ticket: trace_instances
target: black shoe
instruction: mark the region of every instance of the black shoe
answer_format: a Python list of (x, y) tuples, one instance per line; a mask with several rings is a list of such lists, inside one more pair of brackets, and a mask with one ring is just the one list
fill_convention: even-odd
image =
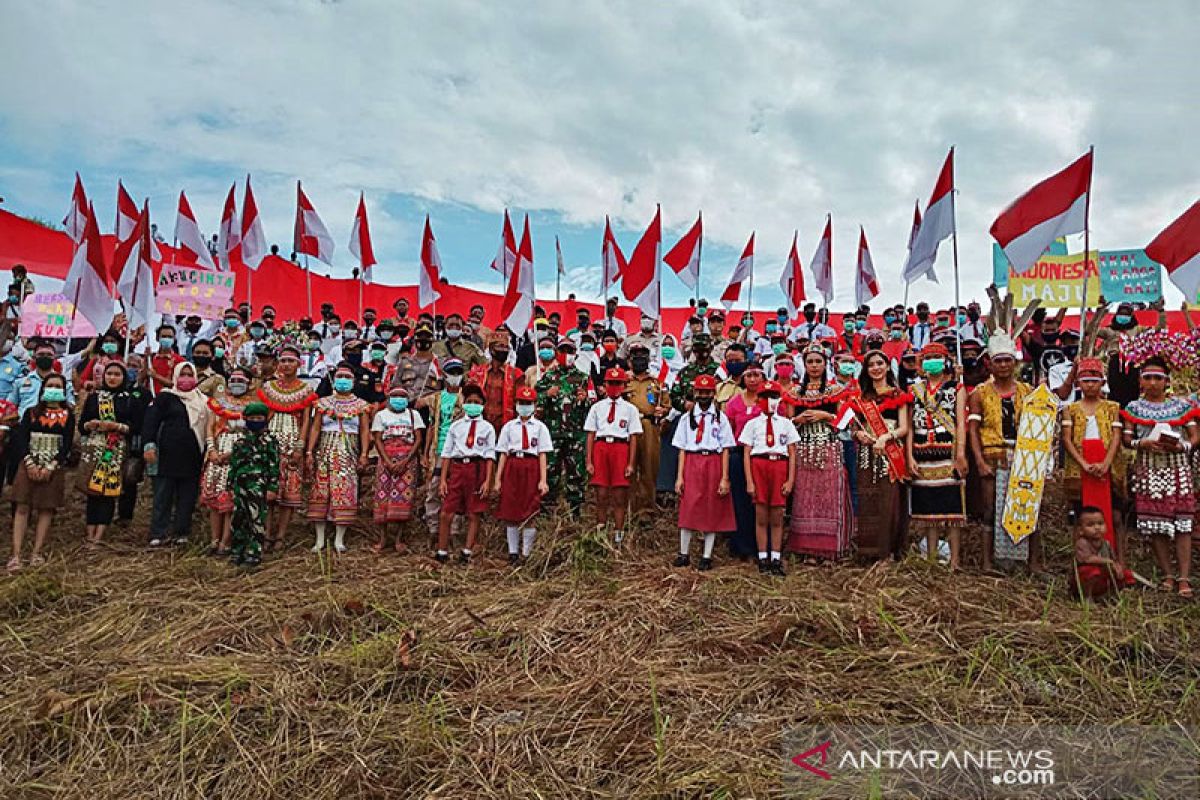
[(713, 563), (712, 558), (702, 557), (699, 562), (698, 567), (697, 567), (699, 571), (709, 571), (713, 568)]
[(673, 567), (680, 568), (690, 567), (690, 556), (687, 554), (679, 554), (673, 562)]
[(515, 566), (519, 565), (521, 559), (518, 553), (510, 553), (508, 556), (508, 564), (511, 566)]
[[(241, 553), (237, 551), (231, 551), (226, 554), (230, 563), (235, 566), (241, 565), (245, 559)], [(217, 554), (214, 551), (213, 555)]]
[(769, 568), (770, 574), (781, 577), (787, 577), (781, 560), (775, 559), (770, 562), (770, 566)]
[(459, 564), (467, 565), (470, 560), (470, 554), (465, 552), (461, 552), (458, 557)]
[(770, 563), (767, 559), (763, 558), (757, 558), (756, 561), (759, 573), (762, 574), (767, 574), (770, 569)]
[(444, 564), (448, 562), (449, 558), (449, 554), (440, 552), (435, 554), (435, 560), (440, 563)]
[(261, 557), (258, 555), (247, 555), (241, 562), (241, 566), (251, 569), (258, 568), (261, 564)]

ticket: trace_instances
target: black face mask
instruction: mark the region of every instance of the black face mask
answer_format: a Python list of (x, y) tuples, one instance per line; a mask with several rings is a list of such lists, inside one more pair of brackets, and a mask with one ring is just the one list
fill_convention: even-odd
[(1059, 332), (1050, 332), (1048, 333), (1043, 333), (1042, 336), (1043, 341), (1047, 343), (1053, 343), (1057, 341), (1059, 337)]
[(53, 368), (54, 358), (51, 356), (38, 356), (34, 358), (34, 363), (37, 368), (44, 371)]
[(313, 324), (310, 322), (301, 322), (299, 328), (303, 331), (308, 331), (313, 328)]
[(968, 309), (967, 314), (968, 319), (973, 322), (977, 321), (980, 317), (980, 311), (972, 309)]
[(929, 316), (929, 311), (918, 311), (917, 314), (918, 319), (923, 322), (927, 320)]
[(635, 356), (631, 358), (631, 366), (635, 372), (644, 372), (648, 370), (649, 366), (649, 358), (646, 356)]
[(814, 320), (816, 315), (814, 311), (804, 311), (803, 315), (806, 321), (810, 323)]
[(707, 361), (711, 352), (708, 348), (694, 347), (693, 350), (697, 361)]
[(509, 350), (493, 350), (490, 355), (494, 363), (506, 363), (509, 356)]
[(185, 327), (186, 331), (193, 334), (197, 333), (200, 329), (200, 325), (193, 323), (188, 323)]
[(415, 340), (415, 346), (417, 350), (423, 351), (427, 351), (431, 349), (432, 345), (432, 341), (427, 339), (420, 338)]
[(353, 366), (356, 367), (360, 367), (362, 363), (363, 355), (361, 352), (347, 352), (345, 355), (345, 360)]
[(192, 360), (196, 367), (203, 369), (208, 368), (211, 364), (212, 360), (212, 356), (206, 356), (194, 355)]
[(966, 370), (975, 370), (979, 365), (979, 359), (972, 357), (963, 357), (963, 368)]

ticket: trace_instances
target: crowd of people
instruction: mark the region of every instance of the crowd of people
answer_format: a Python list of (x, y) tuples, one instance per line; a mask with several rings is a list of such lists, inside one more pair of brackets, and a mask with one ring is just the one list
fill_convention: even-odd
[(119, 315), (112, 330), (83, 343), (10, 337), (0, 345), (0, 415), (8, 496), (14, 507), (10, 572), (43, 562), (52, 519), (63, 511), (68, 485), (86, 495), (83, 546), (97, 548), (114, 522), (132, 521), (143, 481), (152, 483), (149, 546), (188, 543), (199, 503), (212, 553), (251, 568), (282, 548), (297, 514), (312, 526), (313, 550), (345, 552), (349, 528), (369, 519), (376, 553), (417, 547), (420, 521), (437, 562), (471, 561), (486, 517), (504, 525), (509, 562), (519, 564), (533, 552), (539, 515), (560, 507), (603, 528), (617, 547), (628, 533), (674, 507), (680, 531), (676, 567), (707, 570), (720, 558), (755, 561), (763, 573), (784, 575), (786, 553), (805, 563), (901, 557), (912, 547), (959, 570), (969, 519), (983, 523), (982, 570), (1024, 563), (1033, 574), (1044, 569), (1038, 534), (1014, 542), (1002, 524), (1024, 404), (1039, 384), (1047, 385), (1059, 402), (1054, 472), (1078, 528), (1076, 587), (1093, 597), (1129, 584), (1125, 531), (1134, 531), (1153, 548), (1161, 588), (1189, 598), (1195, 491), (1191, 446), (1199, 441), (1197, 401), (1171, 372), (1191, 374), (1197, 351), (1189, 335), (1139, 327), (1132, 306), (1095, 310), (1085, 331), (1064, 326), (1064, 316), (1033, 307), (1019, 316), (993, 292), (991, 307), (860, 309), (842, 315), (835, 330), (828, 312), (809, 303), (794, 318), (785, 308), (758, 324), (750, 314), (728, 316), (700, 300), (683, 331), (665, 331), (647, 315), (630, 332), (611, 299), (596, 319), (581, 305), (571, 319), (537, 309), (531, 332), (488, 328), (483, 307), (417, 315), (403, 297), (384, 315), (369, 307), (351, 319), (325, 303), (316, 319), (280, 320), (272, 306), (230, 308), (219, 321), (182, 317), (151, 330), (127, 332)]

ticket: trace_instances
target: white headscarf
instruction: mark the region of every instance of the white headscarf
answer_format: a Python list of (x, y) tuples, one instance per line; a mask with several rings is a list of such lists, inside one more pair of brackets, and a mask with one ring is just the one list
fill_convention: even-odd
[[(186, 392), (175, 388), (163, 388), (160, 393), (174, 394), (181, 400), (188, 414), (189, 426), (196, 437), (201, 453), (205, 450), (209, 417), (207, 398), (196, 388)], [(198, 371), (192, 363), (186, 361), (177, 363), (173, 372), (173, 382), (177, 384), (181, 373), (185, 368), (190, 369), (195, 376)]]

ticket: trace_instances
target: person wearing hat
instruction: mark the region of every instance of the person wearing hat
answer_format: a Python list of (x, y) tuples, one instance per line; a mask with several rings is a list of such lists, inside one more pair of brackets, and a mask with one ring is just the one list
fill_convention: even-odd
[(1074, 516), (1082, 506), (1093, 506), (1101, 509), (1106, 525), (1105, 537), (1114, 553), (1123, 559), (1125, 552), (1114, 510), (1118, 500), (1113, 491), (1114, 485), (1124, 489), (1124, 470), (1120, 469), (1121, 481), (1112, 482), (1113, 470), (1124, 466), (1120, 458), (1122, 423), (1119, 404), (1101, 397), (1105, 375), (1105, 364), (1101, 359), (1086, 357), (1077, 360), (1075, 367), (1075, 382), (1082, 396), (1063, 410), (1061, 423), (1063, 432), (1062, 441), (1066, 456), (1063, 466), (1063, 486)]
[(618, 339), (624, 339), (628, 334), (628, 330), (626, 324), (617, 315), (619, 305), (617, 296), (611, 296), (607, 298), (605, 305), (605, 313), (602, 321), (605, 331), (611, 331), (616, 335)]
[(601, 526), (611, 525), (616, 529), (615, 540), (617, 544), (622, 543), (627, 510), (630, 480), (635, 471), (637, 438), (643, 434), (642, 417), (636, 406), (621, 397), (627, 389), (628, 377), (623, 369), (614, 366), (604, 373), (604, 397), (590, 407), (583, 427), (587, 434), (586, 445), (586, 467), (591, 483), (597, 489), (597, 516)]
[(393, 302), (392, 307), (395, 313), (394, 320), (398, 328), (403, 325), (409, 330), (413, 330), (416, 326), (416, 321), (412, 319), (409, 313), (410, 309), (409, 301), (406, 298), (400, 297)]
[(499, 458), (491, 493), (499, 498), (495, 513), (497, 518), (505, 523), (509, 564), (514, 565), (531, 554), (536, 532), (533, 521), (541, 509), (542, 498), (549, 493), (547, 456), (555, 447), (548, 427), (534, 416), (537, 398), (537, 391), (528, 385), (516, 389), (516, 418), (506, 421), (499, 434), (496, 447)]
[(309, 409), (318, 398), (307, 383), (299, 378), (300, 352), (294, 345), (283, 345), (278, 354), (276, 376), (258, 389), (257, 398), (266, 405), (271, 413), (268, 427), (278, 447), (280, 472), (276, 499), (273, 503), (269, 520), (267, 540), (273, 551), (279, 551), (283, 548), (286, 532), (295, 511), (303, 506), (303, 473), (305, 445), (309, 428)]
[(755, 535), (760, 573), (769, 573), (779, 576), (785, 576), (782, 560), (783, 541), (786, 533), (783, 524), (784, 511), (794, 483), (798, 433), (792, 421), (779, 413), (782, 390), (777, 382), (767, 381), (758, 389), (758, 400), (761, 413), (748, 419), (737, 439), (743, 447), (744, 470), (747, 491), (755, 505)]
[(711, 337), (706, 333), (697, 333), (691, 339), (691, 360), (679, 373), (670, 391), (672, 408), (681, 413), (689, 410), (692, 401), (690, 396), (695, 378), (702, 374), (716, 375), (720, 365), (711, 357), (712, 347)]
[(442, 504), (441, 483), (444, 474), (439, 464), (439, 458), (452, 423), (463, 415), (463, 397), (462, 392), (465, 369), (463, 363), (454, 357), (440, 362), (440, 371), (443, 377), (443, 388), (436, 392), (426, 394), (418, 400), (418, 406), (423, 410), (428, 422), (422, 462), (426, 477), (426, 492), (424, 508), (424, 518), (431, 537), (436, 541), (439, 534)]
[(481, 387), (471, 384), (462, 389), (462, 416), (452, 422), (439, 452), (438, 465), (442, 478), (438, 488), (441, 498), (436, 559), (440, 564), (448, 561), (452, 522), (457, 515), (467, 515), (466, 542), (459, 555), (459, 562), (466, 565), (473, 554), (478, 535), (480, 516), (488, 507), (487, 495), (492, 481), (496, 455), (496, 432), (483, 417), (484, 395)]
[[(514, 365), (526, 373), (539, 362), (537, 354), (542, 339), (549, 336), (553, 341), (557, 341), (557, 336), (551, 335), (551, 320), (545, 317), (538, 317), (534, 319), (532, 332), (528, 331), (518, 338), (515, 351)], [(530, 386), (537, 381), (535, 377), (532, 381), (528, 381)]]
[(412, 352), (400, 355), (388, 386), (404, 388), (411, 402), (416, 403), (440, 390), (440, 375), (433, 352), (434, 340), (433, 327), (425, 322), (417, 325), (413, 335), (413, 345)]
[(484, 418), (498, 431), (504, 424), (515, 416), (515, 390), (522, 381), (522, 370), (509, 364), (511, 341), (507, 328), (502, 328), (490, 334), (486, 342), (489, 358), (488, 363), (475, 366), (468, 371), (466, 381), (481, 387), (485, 395), (485, 405)]
[(643, 313), (640, 319), (640, 331), (621, 340), (617, 353), (619, 358), (626, 359), (630, 358), (630, 349), (639, 346), (646, 348), (652, 359), (658, 357), (663, 338), (661, 333), (657, 332), (657, 320)]
[(575, 326), (565, 333), (566, 337), (573, 340), (577, 347), (581, 345), (581, 336), (585, 333), (591, 331), (590, 310), (586, 307), (580, 306), (576, 310)]
[(269, 504), (276, 499), (279, 485), (279, 446), (268, 429), (269, 408), (261, 401), (252, 401), (241, 410), (243, 426), (228, 456), (228, 468), (229, 482), (232, 488), (232, 515), (230, 527), (230, 561), (236, 565), (252, 568), (260, 564), (266, 534)]
[(367, 469), (370, 440), (371, 404), (354, 394), (356, 373), (348, 364), (335, 369), (332, 385), (333, 394), (319, 399), (314, 404), (306, 451), (306, 469), (309, 479), (309, 495), (306, 516), (313, 523), (316, 536), (313, 552), (318, 553), (324, 550), (327, 524), (332, 521), (335, 527), (334, 549), (340, 554), (347, 551), (344, 539), (348, 527), (357, 517), (359, 498), (359, 475)]
[(379, 538), (372, 550), (381, 554), (386, 544), (388, 525), (399, 523), (394, 544), (396, 553), (404, 553), (407, 549), (402, 540), (403, 524), (412, 519), (415, 502), (419, 457), (421, 452), (425, 425), (421, 415), (412, 408), (407, 390), (400, 385), (388, 389), (387, 403), (375, 413), (371, 423), (372, 436), (378, 459), (376, 472), (373, 519), (379, 530)]
[(613, 331), (604, 331), (600, 337), (600, 347), (597, 358), (593, 367), (592, 376), (593, 383), (597, 385), (601, 384), (607, 371), (613, 368), (618, 368), (628, 372), (630, 368), (628, 360), (618, 355), (619, 345), (619, 339)]
[(668, 389), (650, 370), (651, 354), (644, 344), (635, 344), (629, 351), (632, 372), (626, 397), (641, 413), (643, 433), (637, 440), (635, 460), (636, 467), (631, 486), (631, 512), (654, 511), (661, 452), (661, 429), (671, 408)]
[(1018, 434), (1022, 408), (1026, 397), (1033, 391), (1033, 387), (1016, 379), (1016, 351), (1012, 338), (1003, 331), (995, 331), (990, 338), (987, 349), (991, 379), (975, 389), (968, 399), (968, 433), (972, 454), (980, 476), (985, 525), (989, 528), (985, 531), (982, 569), (986, 572), (993, 569), (994, 558), (1027, 562), (1033, 573), (1041, 571), (1040, 534), (1035, 532), (1018, 545), (1014, 544), (1003, 526), (1003, 511), (1007, 493), (1008, 478)]
[(444, 322), (444, 332), (445, 338), (434, 343), (433, 352), (434, 356), (441, 360), (452, 358), (462, 361), (466, 369), (486, 363), (486, 359), (481, 349), (474, 344), (464, 338), (464, 322), (462, 316), (456, 312), (446, 315)]
[(969, 390), (979, 385), (988, 379), (989, 375), (987, 362), (983, 357), (984, 345), (975, 339), (968, 339), (961, 342), (962, 368), (962, 383)]
[(679, 499), (678, 522), (680, 529), (680, 553), (674, 562), (675, 567), (690, 567), (690, 544), (695, 533), (704, 533), (704, 546), (698, 569), (703, 572), (711, 569), (714, 544), (717, 532), (730, 532), (737, 529), (730, 492), (729, 470), (730, 452), (736, 445), (730, 420), (717, 408), (715, 400), (717, 384), (712, 375), (698, 375), (693, 384), (694, 406), (681, 417), (675, 430), (673, 442), (679, 453), (676, 480), (674, 489)]
[(539, 364), (534, 369), (541, 371), (535, 383), (538, 416), (547, 426), (555, 447), (547, 456), (549, 494), (546, 500), (553, 502), (561, 498), (566, 500), (573, 514), (577, 515), (581, 509), (588, 477), (586, 467), (586, 433), (583, 428), (590, 406), (589, 399), (596, 398), (589, 375), (577, 366), (574, 341), (564, 337), (555, 349), (552, 341), (545, 337), (539, 344), (538, 356)]

